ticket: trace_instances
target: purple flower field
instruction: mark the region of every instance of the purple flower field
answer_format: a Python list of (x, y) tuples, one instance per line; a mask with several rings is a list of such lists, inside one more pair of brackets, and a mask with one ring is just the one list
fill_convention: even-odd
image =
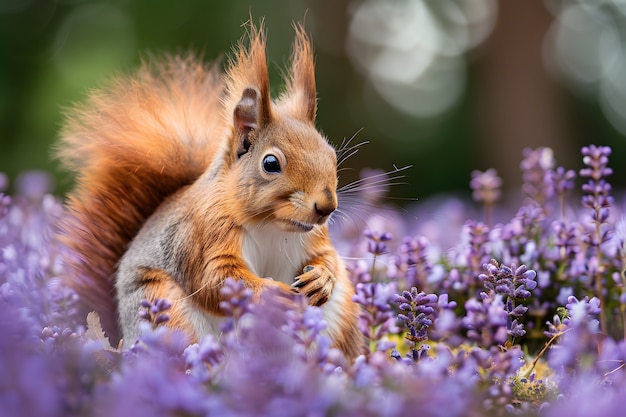
[[(372, 201), (386, 182), (375, 176), (343, 191), (347, 205), (337, 213), (334, 241), (345, 258), (357, 291), (354, 301), (363, 308), (359, 324), (366, 340), (363, 354), (351, 365), (330, 344), (320, 310), (298, 298), (287, 311), (269, 293), (260, 304), (251, 303), (251, 293), (233, 280), (227, 283), (229, 318), (222, 324), (222, 334), (190, 345), (184, 335), (157, 325), (168, 320), (169, 301), (145, 302), (142, 308), (142, 335), (138, 341), (126, 341), (125, 349), (110, 345), (96, 315), (81, 316), (78, 297), (62, 283), (63, 257), (73, 255), (54, 239), (55, 226), (64, 213), (62, 201), (50, 194), (50, 179), (45, 173), (25, 173), (15, 179), (11, 195), (7, 195), (10, 180), (0, 173), (0, 415), (5, 416), (452, 416), (623, 416), (626, 408), (626, 216), (624, 212), (625, 196), (611, 193), (610, 147), (583, 147), (580, 167), (558, 167), (551, 149), (526, 150), (520, 164), (523, 183), (517, 208), (501, 201), (501, 181), (494, 170), (474, 171), (468, 180), (474, 202), (450, 198), (419, 202), (406, 213), (372, 207)], [(352, 219), (341, 218), (356, 212)]]

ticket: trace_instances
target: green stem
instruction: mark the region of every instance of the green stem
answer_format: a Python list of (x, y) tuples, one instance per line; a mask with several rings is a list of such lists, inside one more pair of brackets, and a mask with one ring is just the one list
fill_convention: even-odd
[[(596, 221), (597, 250), (597, 264), (598, 264), (595, 276), (595, 290), (596, 294), (600, 301), (600, 321), (601, 329), (602, 333), (606, 335), (607, 333), (606, 313), (605, 309), (606, 309), (604, 297), (603, 292), (602, 274), (600, 270), (602, 254), (600, 246), (601, 244), (601, 225), (599, 221)], [(597, 218), (599, 218), (600, 214), (598, 209), (596, 209)]]
[(532, 362), (530, 368), (520, 376), (528, 378), (530, 376), (540, 358), (545, 354), (550, 345), (554, 342), (567, 331), (572, 329), (566, 329), (565, 331), (557, 333), (548, 340), (542, 349)]
[(492, 211), (492, 204), (488, 203), (485, 203), (484, 207), (485, 211), (485, 221), (488, 226), (491, 226), (492, 222), (492, 216), (493, 218)]
[(370, 278), (372, 281), (374, 280), (375, 268), (377, 257), (377, 256), (378, 255), (374, 254), (371, 268), (370, 273)]
[(622, 319), (623, 336), (623, 340), (626, 340), (626, 305), (622, 304), (620, 307)]

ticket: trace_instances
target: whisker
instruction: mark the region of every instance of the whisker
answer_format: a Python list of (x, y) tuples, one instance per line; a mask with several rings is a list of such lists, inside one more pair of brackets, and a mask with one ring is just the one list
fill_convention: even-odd
[[(355, 227), (358, 227), (359, 225), (352, 216), (347, 213), (344, 213), (342, 210), (338, 209), (335, 211), (336, 215), (332, 217), (329, 221), (334, 227), (335, 225), (340, 227), (342, 223), (345, 224), (349, 219), (353, 223)], [(360, 219), (362, 223), (366, 222), (362, 219)]]
[(358, 195), (342, 195), (338, 196), (338, 204), (342, 209), (355, 207), (353, 206), (364, 207), (376, 210), (377, 209), (381, 209), (386, 205), (396, 205), (403, 201), (417, 201), (419, 199), (401, 198), (382, 196), (377, 196), (375, 195), (371, 197)]
[(344, 167), (337, 169), (337, 171), (338, 173), (348, 171), (357, 172), (357, 170), (355, 168), (351, 167)]
[(362, 128), (358, 129), (350, 138), (346, 138), (344, 137), (341, 143), (337, 149), (337, 152), (343, 152), (347, 149), (350, 144), (356, 137), (360, 132), (364, 130), (363, 126)]
[(349, 209), (351, 210), (348, 212), (342, 212), (342, 216), (337, 216), (337, 222), (334, 224), (340, 228), (341, 228), (345, 225), (351, 225), (358, 228), (360, 226), (365, 224), (367, 218), (369, 217), (370, 213), (362, 208)]
[(386, 183), (370, 185), (364, 184), (354, 188), (338, 190), (338, 194), (350, 195), (351, 194), (358, 194), (362, 191), (381, 191), (383, 192), (388, 190), (388, 188), (392, 186), (407, 185), (410, 183), (406, 182), (394, 182), (392, 183)]
[(344, 138), (339, 146), (336, 151), (338, 163), (337, 164), (338, 167), (344, 162), (358, 152), (359, 148), (369, 143), (369, 141), (363, 141), (352, 146), (351, 143), (355, 138), (363, 129), (362, 128), (356, 131), (349, 139)]
[(343, 224), (347, 225), (349, 220), (351, 225), (358, 229), (368, 225), (368, 220), (372, 214), (372, 210), (367, 209), (373, 208), (378, 209), (384, 212), (386, 211), (391, 213), (393, 210), (386, 208), (380, 208), (376, 206), (364, 207), (359, 205), (355, 205), (350, 207), (348, 211), (340, 210), (342, 216), (337, 218), (338, 222), (334, 223), (337, 227), (341, 228)]
[[(381, 172), (379, 173), (370, 175), (366, 177), (360, 178), (347, 185), (358, 184), (375, 179), (375, 183), (383, 182), (388, 180), (405, 178), (407, 175), (395, 175), (396, 174), (409, 169), (412, 168), (412, 165), (408, 165), (398, 169), (395, 165), (393, 170)], [(389, 175), (394, 175), (393, 178)]]
[(337, 165), (338, 167), (351, 157), (357, 153), (358, 153), (361, 147), (365, 145), (369, 144), (369, 141), (363, 141), (359, 143), (358, 143), (343, 150), (337, 155), (338, 160)]
[(341, 187), (337, 190), (340, 193), (350, 191), (357, 189), (369, 189), (367, 188), (362, 188), (365, 182), (367, 187), (390, 185), (401, 185), (406, 183), (393, 182), (407, 177), (404, 175), (396, 175), (394, 174), (407, 170), (413, 166), (409, 165), (402, 168), (398, 168), (394, 166), (394, 170), (388, 171), (362, 178), (354, 181)]

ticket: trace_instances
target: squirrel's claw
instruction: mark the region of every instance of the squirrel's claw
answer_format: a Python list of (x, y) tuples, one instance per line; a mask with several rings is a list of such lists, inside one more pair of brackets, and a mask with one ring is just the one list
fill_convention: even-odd
[(313, 306), (321, 306), (329, 300), (334, 286), (335, 278), (326, 267), (306, 265), (303, 269), (303, 274), (297, 277), (291, 287), (297, 288), (301, 294), (305, 294), (309, 300), (309, 304)]

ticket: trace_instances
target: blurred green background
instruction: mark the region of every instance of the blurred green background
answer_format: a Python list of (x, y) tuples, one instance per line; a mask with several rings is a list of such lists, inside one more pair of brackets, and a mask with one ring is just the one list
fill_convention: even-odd
[(72, 181), (51, 157), (51, 148), (63, 123), (63, 109), (82, 100), (89, 91), (114, 75), (134, 70), (145, 53), (196, 50), (209, 60), (227, 53), (244, 32), (242, 25), (251, 14), (256, 20), (264, 16), (268, 30), (269, 57), (274, 90), (280, 87), (279, 69), (287, 61), (293, 36), (292, 21), (304, 21), (315, 43), (319, 100), (318, 127), (336, 144), (358, 132), (357, 139), (371, 142), (346, 164), (356, 172), (363, 167), (387, 169), (411, 164), (407, 186), (396, 191), (397, 196), (423, 198), (434, 194), (467, 190), (472, 169), (497, 168), (507, 190), (514, 190), (521, 183), (519, 164), (523, 147), (552, 146), (559, 165), (580, 169), (579, 147), (591, 143), (613, 146), (614, 185), (625, 185), (626, 79), (625, 61), (626, 1), (618, 0), (525, 1), (521, 0), (294, 0), (290, 1), (110, 0), (0, 0), (0, 171), (13, 177), (22, 170), (41, 169), (57, 174), (59, 194), (67, 190)]

